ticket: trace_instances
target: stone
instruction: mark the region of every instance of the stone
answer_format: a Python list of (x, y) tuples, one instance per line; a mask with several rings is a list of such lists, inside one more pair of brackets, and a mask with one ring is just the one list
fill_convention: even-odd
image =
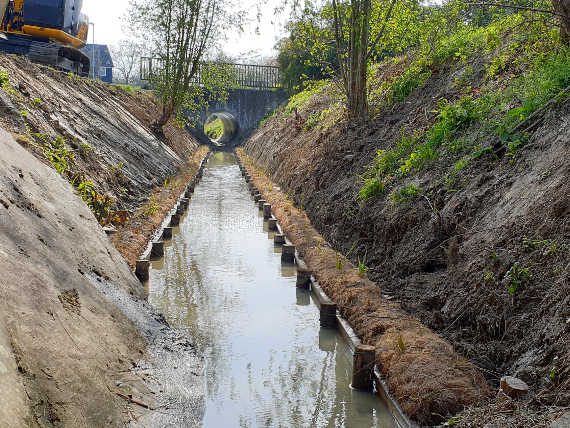
[(525, 382), (518, 378), (511, 376), (503, 376), (500, 381), (500, 387), (503, 393), (507, 395), (512, 398), (517, 398), (522, 395), (528, 392), (529, 387)]

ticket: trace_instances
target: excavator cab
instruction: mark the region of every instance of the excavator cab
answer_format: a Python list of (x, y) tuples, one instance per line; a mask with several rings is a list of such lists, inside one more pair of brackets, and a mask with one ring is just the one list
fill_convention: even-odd
[(81, 13), (83, 0), (0, 0), (0, 32), (4, 34), (5, 41), (0, 37), (0, 50), (11, 53), (28, 56), (32, 61), (52, 66), (81, 75), (87, 75), (90, 67), (89, 58), (78, 49), (86, 45), (89, 25), (87, 16)]

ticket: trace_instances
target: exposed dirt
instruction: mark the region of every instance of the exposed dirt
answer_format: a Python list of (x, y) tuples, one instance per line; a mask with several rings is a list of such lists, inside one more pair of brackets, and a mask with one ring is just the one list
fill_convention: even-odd
[[(491, 385), (496, 388), (502, 375), (515, 375), (532, 387), (524, 403), (540, 413), (550, 406), (570, 406), (570, 222), (570, 166), (566, 160), (570, 155), (570, 103), (567, 98), (535, 118), (526, 147), (521, 149), (514, 160), (481, 158), (462, 170), (453, 189), (445, 185), (440, 164), (424, 169), (414, 181), (424, 194), (396, 206), (387, 196), (363, 203), (356, 197), (363, 183), (359, 178), (373, 161), (378, 150), (387, 148), (400, 137), (402, 130), (423, 129), (435, 120), (433, 113), (439, 98), (455, 99), (461, 95), (453, 85), (457, 69), (439, 71), (409, 97), (365, 124), (340, 123), (324, 132), (317, 129), (303, 132), (303, 125), (312, 109), (307, 109), (300, 118), (279, 116), (271, 120), (246, 143), (245, 152), (306, 211), (314, 226), (335, 249), (356, 261), (365, 257), (370, 279), (378, 283), (382, 293), (401, 303), (401, 307), (448, 340), (459, 353), (481, 368)], [(516, 262), (531, 274), (513, 294), (509, 293), (510, 272)], [(475, 64), (473, 89), (477, 88), (482, 76)], [(461, 423), (477, 427), (477, 422), (465, 414)]]
[[(118, 229), (114, 242), (125, 258), (133, 261), (194, 174), (207, 148), (201, 147), (182, 129), (170, 124), (165, 129), (165, 141), (157, 139), (149, 127), (158, 109), (151, 96), (144, 92), (128, 93), (117, 87), (78, 78), (30, 63), (24, 59), (0, 54), (1, 67), (8, 72), (9, 84), (0, 89), (0, 127), (10, 131), (19, 145), (0, 130), (2, 174), (0, 182), (0, 281), (3, 292), (0, 314), (0, 425), (12, 427), (31, 426), (161, 426), (169, 425), (195, 426), (202, 418), (202, 364), (188, 339), (170, 329), (161, 315), (144, 302), (145, 291), (81, 198), (75, 194), (80, 182), (92, 182), (98, 195), (114, 201), (113, 215), (102, 218), (102, 222), (115, 222)], [(61, 151), (50, 160), (47, 151), (58, 138), (64, 139)], [(61, 175), (53, 169), (62, 153), (66, 160)], [(152, 205), (152, 213), (143, 214)]]
[(237, 150), (256, 186), (270, 204), (284, 231), (291, 240), (329, 297), (336, 302), (342, 315), (347, 319), (363, 342), (376, 347), (376, 362), (386, 377), (390, 389), (407, 415), (420, 423), (430, 423), (436, 414), (439, 419), (448, 418), (466, 406), (480, 401), (490, 393), (482, 374), (469, 362), (455, 353), (451, 346), (415, 319), (403, 311), (398, 303), (391, 302), (382, 296), (382, 290), (355, 267), (351, 262), (331, 248), (312, 226), (306, 214), (294, 207), (293, 203), (253, 163), (242, 151)]
[(1, 67), (7, 71), (9, 83), (1, 92), (0, 107), (5, 113), (0, 118), (0, 127), (11, 132), (18, 141), (45, 163), (50, 164), (42, 147), (60, 137), (64, 139), (67, 154), (65, 175), (77, 186), (82, 182), (92, 182), (98, 194), (108, 196), (115, 202), (114, 209), (130, 214), (147, 202), (152, 189), (163, 184), (165, 180), (174, 177), (198, 147), (198, 143), (184, 130), (170, 123), (165, 127), (165, 141), (159, 140), (150, 129), (150, 125), (159, 114), (159, 109), (150, 92), (137, 90), (132, 95), (119, 87), (92, 80), (79, 78), (31, 63), (23, 58), (0, 54)]
[(165, 217), (172, 208), (191, 180), (197, 174), (201, 161), (209, 150), (206, 146), (201, 146), (192, 156), (188, 162), (172, 180), (165, 186), (158, 187), (153, 190), (150, 197), (150, 203), (142, 206), (123, 224), (118, 226), (118, 232), (112, 235), (112, 240), (115, 246), (133, 269), (136, 261), (145, 249), (151, 237), (162, 224)]

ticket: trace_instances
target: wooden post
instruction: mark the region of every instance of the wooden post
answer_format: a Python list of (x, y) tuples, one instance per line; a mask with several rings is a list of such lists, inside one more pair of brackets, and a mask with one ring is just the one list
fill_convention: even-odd
[(271, 231), (276, 231), (277, 229), (277, 219), (273, 218), (269, 218), (268, 221), (268, 230)]
[(137, 260), (136, 263), (135, 274), (138, 279), (142, 282), (144, 282), (148, 280), (149, 279), (149, 275), (150, 261), (148, 260)]
[(294, 263), (295, 257), (295, 248), (293, 245), (289, 244), (284, 244), (282, 250), (281, 261), (284, 263)]
[(259, 192), (255, 194), (254, 195), (254, 200), (257, 204), (258, 202), (262, 197), (260, 193)]
[(263, 206), (263, 211), (264, 219), (269, 219), (271, 216), (271, 204), (267, 203), (266, 202)]
[(320, 325), (323, 327), (336, 327), (337, 321), (336, 315), (337, 305), (331, 302), (325, 302), (321, 303), (320, 312)]
[(372, 391), (374, 387), (375, 347), (361, 344), (356, 344), (353, 357), (353, 367), (352, 382), (351, 386), (356, 389)]
[(264, 199), (260, 199), (258, 202), (258, 206), (260, 211), (264, 210), (263, 209), (264, 204), (267, 203)]
[(158, 259), (164, 256), (164, 242), (162, 241), (161, 241), (152, 242), (151, 252), (150, 255), (151, 259)]
[(297, 279), (296, 284), (297, 288), (308, 289), (310, 288), (312, 272), (309, 270), (305, 268), (298, 267), (297, 272)]
[(163, 229), (162, 238), (164, 240), (168, 240), (172, 239), (173, 233), (173, 228), (171, 227), (166, 227)]
[(180, 223), (180, 216), (177, 214), (173, 214), (171, 217), (169, 224), (170, 227), (174, 227), (179, 225)]
[(274, 244), (278, 245), (282, 245), (285, 244), (285, 235), (283, 234), (275, 234), (274, 239)]

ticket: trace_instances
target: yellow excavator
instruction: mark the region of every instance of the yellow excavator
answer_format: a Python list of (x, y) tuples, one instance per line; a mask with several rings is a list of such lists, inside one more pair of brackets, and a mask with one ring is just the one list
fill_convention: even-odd
[(87, 16), (81, 13), (83, 0), (0, 0), (0, 51), (26, 56), (32, 61), (48, 65), (80, 75), (88, 75), (90, 67), (90, 59), (79, 49), (86, 45), (89, 23)]

